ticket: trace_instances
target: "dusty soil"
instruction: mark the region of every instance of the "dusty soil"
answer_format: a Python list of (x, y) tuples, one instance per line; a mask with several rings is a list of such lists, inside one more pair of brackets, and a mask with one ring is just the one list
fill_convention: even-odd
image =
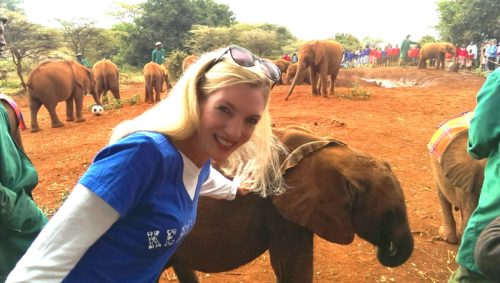
[[(358, 149), (389, 161), (404, 189), (411, 226), (415, 241), (415, 248), (412, 256), (403, 266), (388, 269), (377, 262), (372, 245), (358, 238), (349, 245), (343, 246), (330, 243), (315, 237), (314, 282), (446, 282), (451, 272), (456, 269), (455, 257), (458, 246), (436, 240), (440, 223), (440, 208), (431, 174), (426, 146), (437, 124), (456, 114), (474, 107), (476, 94), (485, 79), (466, 72), (449, 73), (432, 69), (423, 70), (395, 67), (386, 68), (341, 70), (337, 82), (336, 93), (350, 93), (354, 82), (358, 82), (357, 93), (368, 92), (371, 96), (366, 100), (355, 100), (336, 97), (326, 98), (309, 96), (310, 86), (306, 85), (298, 86), (288, 102), (283, 100), (290, 86), (276, 86), (272, 93), (271, 110), (276, 126), (301, 125), (321, 135), (335, 137)], [(101, 116), (93, 116), (87, 109), (85, 113), (86, 121), (82, 123), (67, 122), (64, 128), (51, 129), (47, 111), (43, 107), (39, 114), (39, 124), (43, 131), (33, 134), (25, 130), (22, 135), (27, 153), (34, 163), (39, 173), (40, 181), (34, 195), (37, 203), (48, 212), (59, 207), (62, 201), (91, 162), (96, 152), (106, 144), (111, 129), (120, 122), (140, 114), (152, 106), (141, 101), (135, 105), (125, 104), (123, 108), (107, 111)], [(200, 274), (202, 282), (275, 282), (267, 253), (251, 263), (233, 271), (217, 274)], [(126, 99), (138, 94), (143, 95), (143, 83), (121, 82), (122, 97)], [(30, 121), (27, 97), (14, 97), (20, 104), (29, 126)], [(169, 269), (162, 277), (162, 282), (176, 281), (174, 273)], [(385, 88), (379, 85), (386, 82), (399, 83), (403, 87)], [(64, 120), (65, 106), (61, 102), (58, 107), (59, 116)], [(91, 97), (86, 97), (85, 105), (93, 104)], [(366, 82), (360, 78), (374, 79), (379, 82)]]

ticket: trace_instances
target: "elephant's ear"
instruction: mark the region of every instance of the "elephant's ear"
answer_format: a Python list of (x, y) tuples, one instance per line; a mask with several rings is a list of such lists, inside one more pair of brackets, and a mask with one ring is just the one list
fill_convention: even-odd
[(91, 71), (86, 68), (78, 64), (79, 63), (72, 62), (71, 66), (75, 79), (76, 84), (81, 88), (82, 88), (85, 94), (90, 93), (90, 80), (89, 76), (92, 76)]
[(441, 158), (441, 164), (444, 173), (448, 180), (455, 186), (464, 189), (469, 192), (473, 188), (477, 188), (482, 186), (482, 182), (484, 178), (484, 166), (481, 161), (473, 159), (467, 152), (468, 131), (465, 130), (455, 136), (453, 140), (444, 151)]
[(306, 131), (294, 128), (285, 131), (282, 141), (289, 148), (301, 144), (289, 156), (283, 166), (285, 181), (289, 187), (285, 193), (272, 197), (272, 201), (277, 210), (285, 219), (307, 228), (319, 236), (331, 242), (342, 244), (349, 244), (354, 238), (354, 229), (351, 217), (352, 204), (349, 192), (353, 183), (348, 182), (333, 165), (337, 161), (341, 163), (344, 158), (340, 153), (348, 148), (318, 137)]
[(318, 65), (324, 56), (326, 51), (325, 52), (325, 48), (321, 41), (316, 41), (314, 44), (314, 64), (317, 65)]

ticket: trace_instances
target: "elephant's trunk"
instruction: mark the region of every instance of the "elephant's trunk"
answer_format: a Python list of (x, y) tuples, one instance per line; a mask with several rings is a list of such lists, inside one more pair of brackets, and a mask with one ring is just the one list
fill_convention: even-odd
[(300, 75), (300, 73), (306, 68), (303, 68), (301, 63), (299, 61), (297, 68), (297, 70), (292, 83), (289, 90), (288, 94), (285, 99), (286, 100), (288, 100), (288, 98), (292, 93)]
[(101, 105), (102, 107), (102, 105), (95, 89), (94, 87), (94, 90), (92, 90), (90, 91), (94, 100), (97, 105)]
[(408, 229), (399, 238), (391, 240), (384, 244), (379, 246), (377, 252), (377, 257), (380, 263), (388, 267), (395, 267), (400, 265), (404, 263), (411, 255), (413, 250), (414, 244), (413, 237), (410, 230)]

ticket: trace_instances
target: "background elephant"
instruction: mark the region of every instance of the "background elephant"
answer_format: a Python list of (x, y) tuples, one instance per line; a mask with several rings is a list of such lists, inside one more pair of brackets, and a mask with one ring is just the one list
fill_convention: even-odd
[(111, 61), (106, 59), (102, 59), (94, 64), (92, 71), (94, 75), (96, 82), (96, 92), (100, 100), (103, 94), (103, 100), (107, 100), (107, 94), (108, 90), (112, 92), (113, 97), (118, 100), (120, 99), (119, 84), (119, 71), (116, 65)]
[[(149, 62), (144, 66), (143, 71), (145, 82), (145, 101), (148, 103), (155, 103), (160, 101), (161, 99), (160, 97), (163, 84), (165, 80), (165, 73), (161, 66), (154, 62)], [(156, 95), (153, 97), (153, 89)]]
[(456, 49), (454, 45), (450, 43), (446, 42), (429, 42), (424, 44), (420, 50), (419, 57), (419, 64), (418, 68), (426, 68), (426, 59), (436, 59), (436, 69), (444, 69), (445, 63), (445, 55), (447, 51), (449, 53), (456, 57)]
[[(293, 64), (290, 64), (287, 70), (286, 75), (285, 84), (289, 85), (291, 80), (296, 76), (298, 65), (297, 63)], [(299, 75), (297, 79), (296, 85), (299, 85), (303, 83), (310, 84), (310, 80), (309, 71), (308, 69), (304, 69)]]
[(84, 94), (91, 93), (96, 104), (101, 104), (96, 92), (96, 83), (91, 70), (71, 60), (62, 60), (58, 61), (44, 62), (34, 68), (30, 74), (27, 81), (31, 118), (31, 132), (36, 132), (40, 130), (37, 120), (37, 115), (41, 105), (45, 106), (50, 115), (52, 128), (65, 126), (59, 119), (56, 112), (56, 104), (61, 101), (66, 101), (66, 120), (71, 121), (75, 120), (74, 113), (74, 108), (76, 108), (76, 122), (80, 122), (85, 121), (82, 114)]
[(183, 72), (192, 64), (198, 59), (198, 56), (194, 55), (188, 55), (183, 59), (182, 66), (182, 70)]
[[(171, 83), (169, 77), (170, 79), (169, 71), (168, 69), (165, 65), (161, 64), (160, 67), (162, 71), (164, 76), (164, 80), (167, 90), (170, 90), (172, 87)], [(163, 90), (163, 83), (162, 85), (162, 92)]]
[[(467, 153), (468, 131), (464, 130), (456, 135), (443, 152), (439, 161), (435, 154), (430, 153), (430, 163), (436, 184), (442, 212), (442, 223), (439, 229), (439, 234), (440, 238), (450, 243), (458, 243), (463, 232), (472, 213), (477, 206), (481, 189), (483, 183), (486, 158), (480, 161), (474, 159)], [(460, 235), (457, 233), (456, 224), (453, 214), (453, 207), (460, 212), (461, 216)]]
[[(283, 59), (278, 59), (271, 61), (280, 69), (282, 76), (287, 73), (288, 68), (291, 64), (291, 62)], [(280, 78), (279, 82), (276, 83), (280, 84), (283, 84), (283, 81), (281, 77)]]
[(309, 67), (311, 86), (313, 95), (319, 95), (318, 84), (318, 78), (319, 76), (321, 93), (323, 96), (327, 96), (328, 75), (330, 78), (330, 84), (329, 95), (334, 95), (334, 84), (339, 71), (340, 65), (342, 59), (343, 49), (340, 43), (330, 40), (314, 40), (308, 42), (299, 49), (298, 71), (293, 81), (287, 96), (286, 99), (290, 96), (297, 82), (298, 76), (299, 73)]
[(173, 266), (181, 282), (196, 282), (192, 269), (207, 272), (218, 272), (227, 271), (248, 263), (269, 249), (270, 259), (278, 282), (312, 282), (313, 264), (313, 234), (317, 235), (331, 242), (345, 245), (352, 242), (355, 234), (378, 247), (377, 258), (384, 265), (393, 267), (403, 264), (411, 255), (413, 248), (413, 240), (408, 221), (404, 196), (399, 183), (387, 163), (351, 149), (341, 142), (324, 139), (299, 128), (287, 128), (283, 130), (276, 129), (277, 135), (291, 153), (281, 167), (289, 190), (282, 195), (265, 198), (252, 194), (243, 197), (239, 196), (233, 201), (223, 201), (200, 197), (198, 209), (198, 219), (193, 229), (171, 259), (167, 265)]

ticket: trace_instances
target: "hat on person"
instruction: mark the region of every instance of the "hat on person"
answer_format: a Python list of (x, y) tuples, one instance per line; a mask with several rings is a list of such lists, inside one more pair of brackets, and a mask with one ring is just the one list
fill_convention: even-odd
[(5, 16), (0, 15), (0, 21), (4, 22), (2, 23), (5, 24), (9, 21), (8, 20)]
[(155, 43), (155, 47), (156, 46), (163, 44), (159, 41)]
[(77, 57), (81, 57), (83, 55), (81, 53), (77, 53), (76, 56)]

